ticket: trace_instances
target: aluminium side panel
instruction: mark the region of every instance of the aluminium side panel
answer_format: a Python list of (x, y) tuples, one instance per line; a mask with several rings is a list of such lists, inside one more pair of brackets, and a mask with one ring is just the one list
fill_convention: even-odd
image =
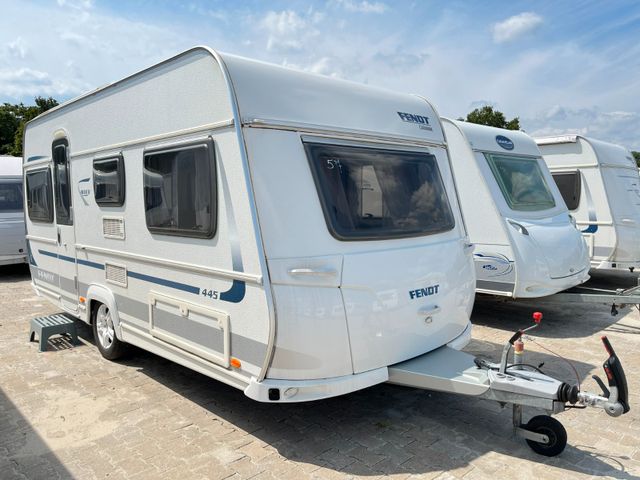
[[(227, 381), (232, 376), (243, 380), (229, 382), (238, 386), (247, 383), (250, 376), (259, 376), (266, 357), (270, 334), (269, 315), (259, 249), (235, 125), (232, 97), (223, 70), (209, 50), (194, 49), (68, 105), (34, 121), (27, 130), (27, 156), (47, 156), (54, 131), (62, 129), (69, 138), (76, 235), (79, 295), (90, 298), (96, 290), (104, 291), (113, 298), (119, 315), (119, 331), (124, 339), (196, 370)], [(195, 143), (213, 145), (217, 218), (217, 228), (213, 238), (197, 238), (151, 232), (147, 227), (145, 212), (144, 154), (147, 150), (176, 149)], [(124, 206), (99, 206), (95, 200), (93, 160), (117, 155), (124, 157), (126, 192)], [(241, 367), (235, 370), (230, 367), (231, 357), (241, 360)]]

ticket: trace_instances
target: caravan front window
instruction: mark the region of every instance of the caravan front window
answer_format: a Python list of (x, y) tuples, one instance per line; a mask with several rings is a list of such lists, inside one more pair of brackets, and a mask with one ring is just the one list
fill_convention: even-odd
[(544, 178), (537, 159), (486, 153), (485, 156), (507, 203), (512, 210), (521, 211), (538, 211), (550, 209), (555, 207), (555, 200)]
[(0, 212), (19, 212), (23, 210), (23, 205), (22, 184), (21, 180), (8, 180), (0, 179)]
[(172, 235), (211, 238), (215, 234), (216, 216), (216, 177), (213, 148), (213, 142), (193, 144), (180, 147), (144, 152), (144, 195), (147, 227), (152, 232)]
[(415, 152), (314, 143), (305, 143), (306, 151), (318, 189), (328, 227), (333, 235), (340, 240), (352, 240), (396, 238), (425, 235), (451, 230), (455, 223), (435, 157), (431, 154)]

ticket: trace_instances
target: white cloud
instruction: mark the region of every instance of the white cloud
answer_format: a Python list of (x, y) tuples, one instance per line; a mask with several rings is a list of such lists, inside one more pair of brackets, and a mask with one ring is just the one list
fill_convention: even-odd
[(63, 81), (54, 81), (48, 73), (42, 71), (29, 68), (21, 68), (19, 69), (4, 69), (0, 70), (0, 91), (11, 97), (17, 98), (24, 96), (49, 95), (67, 95), (71, 93), (78, 93), (78, 88)]
[(28, 49), (24, 40), (19, 36), (14, 40), (6, 44), (5, 49), (6, 52), (9, 56), (21, 59), (24, 59), (28, 54)]
[(370, 2), (366, 0), (357, 1), (353, 0), (337, 0), (337, 3), (343, 6), (347, 11), (363, 13), (372, 13), (381, 14), (388, 10), (388, 6), (381, 2), (373, 1), (375, 2)]
[(309, 15), (303, 16), (291, 10), (286, 10), (281, 12), (269, 11), (261, 21), (259, 25), (268, 34), (267, 43), (267, 50), (271, 51), (290, 52), (301, 51), (303, 47), (308, 41), (310, 37), (317, 36), (318, 32), (314, 27), (315, 24), (322, 20), (323, 16), (310, 10)]
[(80, 10), (88, 10), (93, 8), (93, 0), (57, 0), (58, 6), (63, 7), (69, 7), (73, 9)]
[(631, 111), (605, 111), (597, 107), (574, 109), (559, 105), (554, 105), (546, 111), (539, 112), (537, 116), (522, 121), (523, 126), (528, 133), (534, 136), (544, 136), (566, 134), (580, 134), (613, 143), (619, 144), (631, 150), (640, 150), (640, 140), (636, 134), (640, 129), (640, 113)]
[(501, 43), (511, 41), (535, 30), (543, 23), (543, 18), (538, 14), (531, 12), (523, 12), (523, 13), (510, 17), (503, 21), (493, 25), (492, 29), (494, 42)]

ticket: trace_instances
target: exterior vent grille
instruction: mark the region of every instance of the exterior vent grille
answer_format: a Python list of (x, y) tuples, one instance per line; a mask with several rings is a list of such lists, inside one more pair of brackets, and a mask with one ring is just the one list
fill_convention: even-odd
[(121, 217), (103, 217), (103, 236), (109, 238), (124, 239), (125, 237), (124, 219)]
[(126, 267), (105, 262), (105, 274), (106, 280), (112, 283), (122, 286), (127, 287), (127, 271)]

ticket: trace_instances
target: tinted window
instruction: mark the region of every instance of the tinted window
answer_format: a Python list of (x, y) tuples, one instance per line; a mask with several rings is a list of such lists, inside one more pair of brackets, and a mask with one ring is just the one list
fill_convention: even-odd
[(23, 210), (23, 205), (22, 180), (0, 180), (0, 212), (19, 212)]
[(328, 227), (335, 238), (347, 240), (393, 238), (430, 234), (449, 230), (454, 227), (454, 220), (435, 158), (432, 154), (312, 143), (304, 143), (318, 189)]
[(179, 148), (145, 153), (144, 160), (144, 192), (147, 227), (153, 232), (177, 235), (201, 237), (211, 237), (215, 234), (216, 214), (216, 184), (214, 160), (213, 143), (209, 142), (205, 144), (192, 145)]
[(68, 157), (67, 149), (68, 144), (65, 138), (54, 142), (52, 146), (52, 155), (54, 166), (55, 201), (56, 217), (57, 224), (72, 225), (71, 208), (71, 196)]
[(575, 210), (579, 207), (581, 192), (581, 177), (579, 171), (573, 172), (552, 173), (552, 176), (569, 210)]
[(93, 165), (93, 173), (94, 195), (97, 204), (109, 206), (120, 206), (124, 204), (125, 192), (125, 182), (124, 161), (122, 156), (118, 156), (113, 158), (94, 160)]
[(537, 159), (495, 154), (485, 154), (491, 169), (509, 206), (512, 210), (525, 211), (537, 211), (549, 209), (555, 207), (555, 201), (542, 173)]
[(53, 222), (53, 199), (51, 181), (51, 172), (49, 168), (38, 170), (26, 173), (27, 205), (29, 218), (33, 221), (38, 222), (45, 222), (49, 223)]

